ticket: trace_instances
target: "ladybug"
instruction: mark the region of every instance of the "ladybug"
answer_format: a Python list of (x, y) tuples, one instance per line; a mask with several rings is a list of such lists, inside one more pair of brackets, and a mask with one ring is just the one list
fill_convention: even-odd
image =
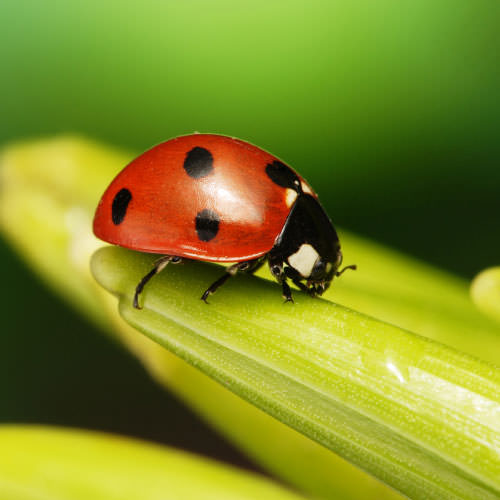
[(339, 276), (347, 269), (356, 269), (353, 265), (338, 270), (343, 260), (337, 233), (309, 184), (291, 168), (266, 151), (239, 139), (213, 134), (193, 134), (175, 138), (162, 143), (145, 152), (125, 167), (110, 184), (97, 207), (93, 225), (94, 234), (104, 241), (135, 250), (163, 255), (136, 287), (133, 304), (139, 310), (139, 296), (147, 282), (170, 263), (178, 263), (186, 259), (217, 262), (234, 262), (225, 271), (224, 275), (208, 287), (201, 297), (204, 301), (238, 271), (253, 273), (267, 261), (272, 275), (281, 284), (284, 300), (294, 302), (288, 280), (312, 296), (321, 295), (329, 286), (334, 276)]

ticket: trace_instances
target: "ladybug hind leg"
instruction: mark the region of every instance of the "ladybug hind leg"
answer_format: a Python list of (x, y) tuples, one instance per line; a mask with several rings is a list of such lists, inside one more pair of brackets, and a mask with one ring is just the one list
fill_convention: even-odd
[(161, 272), (170, 262), (174, 263), (178, 263), (182, 261), (181, 257), (167, 255), (162, 257), (156, 261), (152, 270), (142, 278), (136, 288), (134, 296), (133, 303), (134, 308), (139, 309), (143, 309), (139, 304), (139, 296), (142, 292), (146, 284), (150, 281), (152, 277)]
[(204, 302), (208, 304), (207, 300), (208, 296), (212, 294), (230, 278), (238, 272), (254, 273), (263, 265), (264, 261), (263, 259), (254, 259), (256, 260), (246, 261), (234, 264), (226, 268), (224, 275), (222, 276), (208, 287), (208, 288), (203, 294), (201, 298)]

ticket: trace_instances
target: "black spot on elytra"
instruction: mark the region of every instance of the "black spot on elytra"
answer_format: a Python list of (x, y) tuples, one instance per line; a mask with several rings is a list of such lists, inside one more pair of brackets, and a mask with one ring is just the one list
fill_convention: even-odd
[(195, 219), (195, 223), (196, 231), (200, 240), (207, 242), (213, 239), (217, 235), (219, 228), (220, 217), (217, 213), (212, 210), (204, 209), (198, 213)]
[(123, 221), (127, 211), (127, 208), (132, 198), (131, 192), (127, 188), (122, 188), (115, 196), (112, 203), (112, 220), (115, 225), (119, 225)]
[(184, 161), (184, 168), (189, 176), (196, 179), (204, 177), (210, 174), (213, 170), (213, 156), (207, 149), (200, 147), (195, 147), (188, 152)]
[(266, 172), (270, 179), (276, 184), (282, 187), (292, 189), (299, 193), (302, 193), (300, 181), (298, 177), (288, 166), (281, 162), (276, 160), (266, 166)]

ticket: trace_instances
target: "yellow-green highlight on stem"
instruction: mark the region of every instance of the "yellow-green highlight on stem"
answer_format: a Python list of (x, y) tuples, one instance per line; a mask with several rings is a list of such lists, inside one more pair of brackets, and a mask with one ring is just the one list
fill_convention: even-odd
[[(490, 317), (500, 322), (500, 267), (494, 267), (485, 270), (478, 274), (474, 279), (471, 285), (471, 296), (478, 308)], [(500, 360), (500, 351), (498, 354)]]
[(119, 297), (120, 314), (132, 325), (248, 401), (339, 454), (403, 493), (415, 499), (494, 499), (500, 494), (500, 369), (444, 346), (325, 300), (314, 299), (297, 292), (295, 304), (283, 304), (276, 284), (243, 275), (212, 297), (210, 306), (199, 300), (202, 283), (212, 281), (221, 273), (218, 266), (196, 263), (169, 267), (149, 285), (143, 297), (144, 309), (140, 311), (132, 308), (132, 297), (136, 284), (152, 265), (154, 257), (114, 247), (98, 250), (92, 260), (92, 271), (102, 286)]
[(0, 498), (7, 500), (45, 500), (54, 499), (77, 500), (163, 500), (167, 499), (184, 500), (299, 500), (304, 498), (273, 483), (267, 479), (206, 459), (176, 450), (115, 435), (47, 427), (31, 426), (0, 426), (0, 441), (2, 449), (0, 456)]

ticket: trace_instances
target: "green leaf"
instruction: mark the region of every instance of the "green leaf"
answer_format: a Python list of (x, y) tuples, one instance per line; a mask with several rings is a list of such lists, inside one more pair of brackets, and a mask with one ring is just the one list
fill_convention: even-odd
[[(0, 161), (0, 231), (58, 294), (102, 327), (103, 331), (112, 334), (139, 358), (151, 375), (176, 394), (255, 461), (285, 480), (319, 497), (336, 499), (397, 499), (399, 495), (321, 446), (257, 409), (129, 326), (118, 316), (114, 299), (96, 284), (88, 269), (88, 262), (93, 251), (103, 244), (91, 234), (91, 219), (100, 196), (115, 174), (134, 156), (81, 138), (62, 137), (54, 139), (21, 143), (5, 149)], [(470, 301), (467, 282), (369, 241), (340, 231), (346, 262), (359, 264), (359, 270), (336, 281), (326, 294), (326, 298), (446, 344), (485, 360), (496, 362), (500, 351), (500, 330), (497, 323), (480, 313)], [(199, 288), (207, 285), (208, 277), (195, 286)], [(245, 300), (251, 303), (256, 297), (245, 294)], [(272, 299), (274, 305), (280, 292), (274, 291)], [(260, 274), (269, 280), (269, 273), (264, 269)]]
[(79, 500), (163, 500), (167, 499), (184, 500), (216, 499), (241, 500), (297, 500), (303, 498), (261, 477), (224, 465), (183, 452), (126, 438), (89, 432), (44, 427), (4, 426), (0, 428), (0, 440), (2, 452), (0, 456), (0, 498), (7, 500), (47, 500), (52, 499)]
[(295, 291), (296, 304), (282, 304), (278, 286), (268, 281), (240, 275), (214, 296), (208, 306), (198, 299), (203, 287), (216, 279), (222, 270), (218, 266), (196, 263), (169, 267), (148, 286), (143, 297), (144, 309), (140, 311), (132, 307), (133, 292), (139, 280), (152, 266), (154, 257), (113, 247), (98, 250), (92, 261), (92, 272), (105, 288), (119, 297), (120, 314), (132, 325), (253, 404), (327, 447), (412, 498), (430, 499), (461, 498), (494, 499), (500, 494), (500, 372), (497, 368), (437, 343), (325, 300), (313, 299)]
[[(392, 499), (401, 498), (395, 492), (314, 442), (260, 411), (132, 328), (119, 317), (115, 304), (90, 275), (89, 262), (92, 252), (103, 244), (91, 234), (91, 222), (95, 208), (103, 191), (114, 176), (134, 156), (88, 140), (76, 137), (59, 137), (49, 140), (31, 141), (12, 145), (2, 153), (0, 165), (0, 229), (27, 262), (60, 296), (94, 321), (107, 333), (112, 334), (142, 361), (146, 369), (169, 390), (173, 391), (221, 433), (230, 439), (254, 460), (278, 476), (316, 496), (335, 499)], [(222, 403), (214, 406), (214, 399)]]

